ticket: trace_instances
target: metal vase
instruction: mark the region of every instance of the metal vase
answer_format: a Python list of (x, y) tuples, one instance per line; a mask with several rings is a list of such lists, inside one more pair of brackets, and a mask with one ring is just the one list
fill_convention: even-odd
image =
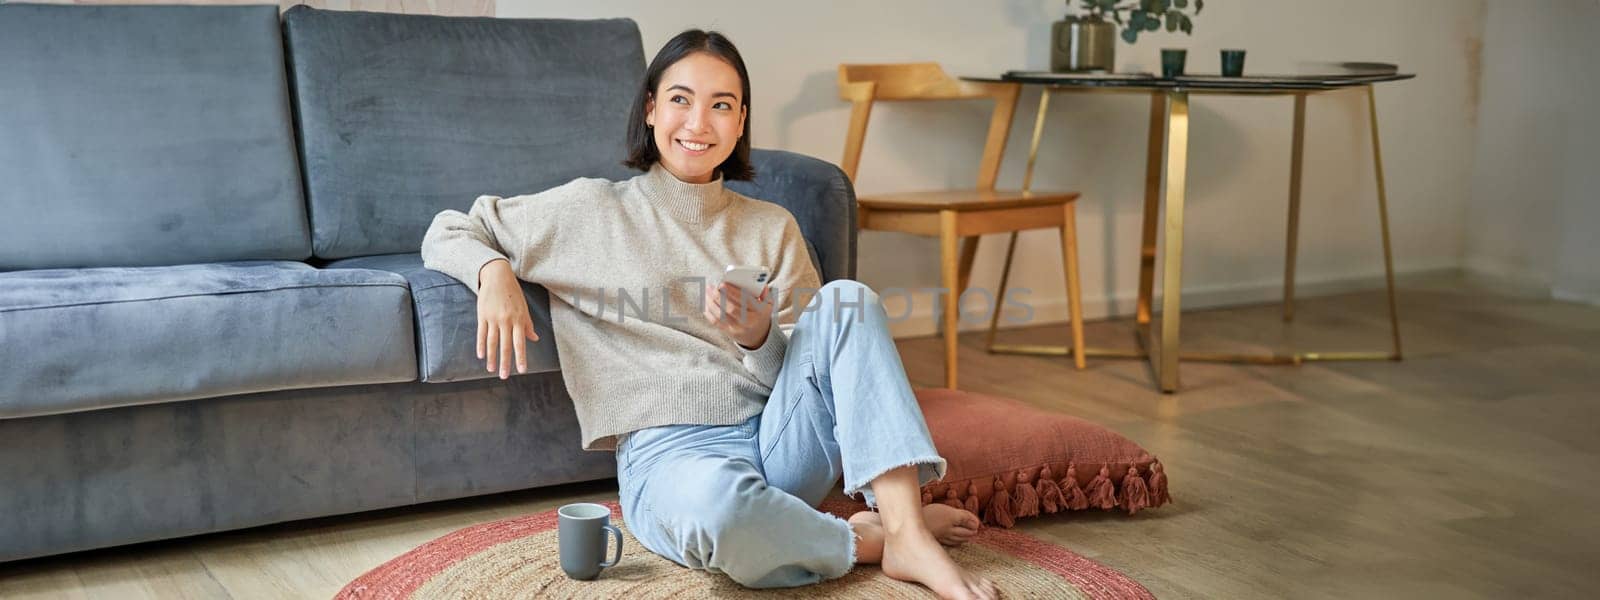
[(1101, 19), (1078, 16), (1069, 16), (1052, 25), (1051, 70), (1057, 72), (1113, 71), (1116, 30), (1114, 25)]

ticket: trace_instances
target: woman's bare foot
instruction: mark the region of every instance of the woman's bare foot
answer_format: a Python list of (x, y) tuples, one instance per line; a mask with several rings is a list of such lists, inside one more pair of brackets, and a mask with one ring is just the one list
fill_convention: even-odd
[(951, 535), (955, 529), (972, 529), (974, 523), (957, 514), (934, 508), (930, 514), (918, 501), (919, 465), (906, 465), (883, 473), (870, 482), (882, 513), (875, 524), (868, 515), (852, 515), (851, 525), (854, 530), (866, 533), (858, 547), (858, 559), (864, 546), (869, 552), (874, 542), (867, 540), (868, 536), (882, 535), (880, 564), (885, 574), (896, 579), (922, 584), (943, 598), (963, 600), (992, 600), (998, 597), (998, 592), (991, 581), (968, 572), (957, 565), (941, 545), (931, 528), (928, 515)]
[(920, 583), (928, 587), (942, 598), (961, 600), (992, 600), (998, 597), (998, 592), (993, 583), (982, 577), (968, 572), (957, 565), (926, 527), (905, 527), (895, 532), (883, 527), (884, 539), (881, 566), (885, 574), (896, 579)]
[(897, 579), (921, 583), (945, 598), (972, 599), (990, 599), (998, 597), (995, 587), (984, 578), (970, 574), (955, 564), (940, 545), (940, 539), (950, 539), (955, 545), (969, 540), (978, 525), (978, 519), (970, 512), (943, 505), (930, 505), (923, 507), (925, 526), (890, 534), (884, 526), (880, 514), (870, 511), (857, 512), (848, 519), (858, 539), (856, 553), (857, 564), (881, 563), (885, 574)]
[(870, 511), (862, 511), (852, 515), (848, 520), (857, 539), (856, 546), (856, 564), (876, 564), (881, 562), (885, 536), (881, 522), (876, 512)]
[[(924, 522), (929, 530), (940, 543), (947, 546), (958, 546), (968, 542), (981, 526), (981, 522), (976, 515), (966, 510), (935, 503), (922, 506)], [(850, 523), (865, 522), (882, 526), (881, 516), (875, 511), (862, 511), (850, 516)]]

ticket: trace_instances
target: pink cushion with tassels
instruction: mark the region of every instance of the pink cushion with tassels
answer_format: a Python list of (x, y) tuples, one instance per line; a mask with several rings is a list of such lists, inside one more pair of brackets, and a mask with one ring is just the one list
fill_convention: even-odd
[(1014, 400), (947, 389), (924, 389), (916, 392), (936, 447), (949, 464), (945, 479), (923, 487), (923, 503), (940, 502), (974, 511), (988, 524), (1011, 528), (1017, 518), (1088, 508), (1125, 510), (1130, 514), (1170, 502), (1166, 476), (1160, 463), (1139, 445), (1100, 425), (1067, 415), (1040, 410)]

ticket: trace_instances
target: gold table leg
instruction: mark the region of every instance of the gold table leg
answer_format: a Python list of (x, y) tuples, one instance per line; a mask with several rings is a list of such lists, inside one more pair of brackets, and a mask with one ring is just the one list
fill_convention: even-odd
[[(999, 352), (995, 343), (996, 333), (1009, 281), (1009, 276), (1014, 257), (1019, 232), (1010, 232), (999, 288), (995, 297), (994, 308), (986, 335), (985, 348), (991, 353)], [(1041, 92), (1032, 139), (1022, 186), (1024, 192), (1031, 190), (1031, 183), (1052, 90), (1046, 86)], [(1025, 354), (1044, 354), (1041, 352), (1017, 352)]]
[[(1373, 86), (1365, 86), (1368, 100), (1393, 345), (1393, 352), (1294, 352), (1287, 354), (1184, 353), (1179, 351), (1179, 328), (1181, 317), (1181, 262), (1188, 131), (1188, 93), (1181, 91), (1151, 91), (1144, 204), (1140, 253), (1140, 276), (1135, 338), (1139, 349), (1131, 351), (1083, 348), (1082, 356), (1148, 360), (1161, 391), (1174, 393), (1180, 387), (1179, 366), (1180, 361), (1221, 362), (1270, 365), (1298, 365), (1307, 362), (1400, 360), (1402, 356), (1387, 207), (1387, 200)], [(1296, 261), (1301, 190), (1303, 177), (1305, 94), (1296, 94), (1291, 164), (1290, 205), (1285, 275), (1284, 320), (1293, 319), (1294, 270)], [(1076, 357), (1081, 353), (1069, 346), (993, 343), (999, 315), (998, 308), (992, 318), (986, 346), (991, 353)], [(1164, 170), (1165, 178), (1165, 231), (1167, 243), (1162, 254), (1163, 278), (1163, 316), (1158, 338), (1153, 333), (1153, 293)], [(1050, 93), (1048, 87), (1042, 96), (1023, 187), (1029, 190)], [(1003, 300), (1015, 247), (1015, 233), (1009, 245), (998, 298)]]
[(1157, 225), (1163, 152), (1166, 142), (1166, 99), (1163, 92), (1153, 91), (1150, 98), (1143, 219), (1141, 233), (1140, 270), (1136, 320), (1138, 324), (1147, 325), (1151, 322)]
[(998, 352), (995, 340), (998, 324), (1004, 305), (1004, 300), (1008, 285), (1009, 275), (1014, 255), (1018, 234), (1014, 232), (1010, 235), (1005, 258), (999, 288), (994, 301), (994, 308), (986, 335), (985, 346), (988, 351), (992, 353)]
[(1028, 159), (1026, 165), (1022, 188), (1023, 192), (1031, 190), (1031, 183), (1043, 129), (1052, 92), (1050, 88), (1046, 87), (1042, 90)]
[(1168, 91), (1167, 124), (1165, 151), (1165, 221), (1164, 226), (1165, 246), (1162, 258), (1162, 271), (1163, 296), (1159, 350), (1151, 358), (1156, 368), (1160, 389), (1164, 392), (1176, 392), (1180, 384), (1179, 369), (1179, 330), (1181, 318), (1181, 276), (1188, 137), (1188, 92), (1180, 90)]
[(1301, 198), (1306, 102), (1306, 94), (1296, 94), (1294, 98), (1293, 127), (1290, 174), (1289, 207), (1286, 241), (1286, 255), (1283, 302), (1283, 321), (1293, 320), (1295, 276)]
[(1381, 229), (1384, 253), (1387, 292), (1393, 342), (1392, 360), (1402, 360), (1402, 353), (1393, 267), (1392, 251), (1387, 208), (1386, 192), (1374, 87), (1370, 84), (1366, 86), (1369, 111), (1372, 147), (1377, 187)]
[[(1067, 290), (1073, 342), (1071, 345), (996, 344), (995, 339), (1001, 312), (1007, 290), (1018, 237), (1017, 231), (1010, 234), (999, 287), (985, 342), (986, 350), (993, 354), (1072, 357), (1077, 369), (1085, 368), (1085, 357), (1142, 358), (1143, 353), (1124, 351), (1086, 348), (1082, 338), (1081, 293), (1077, 268), (1077, 241), (1075, 223), (1075, 206), (1069, 203), (1066, 207), (1061, 230), (1064, 266), (1067, 271)], [(1022, 186), (1023, 191), (1030, 190), (1039, 147), (1053, 90), (1047, 87), (1042, 90)], [(1159, 102), (1160, 94), (1153, 94), (1154, 101)]]

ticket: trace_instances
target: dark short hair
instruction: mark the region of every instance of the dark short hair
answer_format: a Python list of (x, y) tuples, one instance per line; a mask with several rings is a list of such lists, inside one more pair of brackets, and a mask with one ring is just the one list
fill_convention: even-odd
[(647, 106), (652, 98), (665, 70), (691, 54), (703, 52), (721, 59), (735, 69), (741, 81), (741, 103), (745, 118), (743, 132), (732, 153), (717, 169), (725, 180), (744, 181), (753, 179), (755, 174), (750, 162), (750, 85), (747, 69), (737, 48), (719, 32), (691, 29), (678, 34), (666, 43), (653, 59), (648, 67), (631, 110), (627, 131), (627, 156), (622, 165), (645, 172), (660, 159), (660, 154), (650, 129), (646, 125)]

